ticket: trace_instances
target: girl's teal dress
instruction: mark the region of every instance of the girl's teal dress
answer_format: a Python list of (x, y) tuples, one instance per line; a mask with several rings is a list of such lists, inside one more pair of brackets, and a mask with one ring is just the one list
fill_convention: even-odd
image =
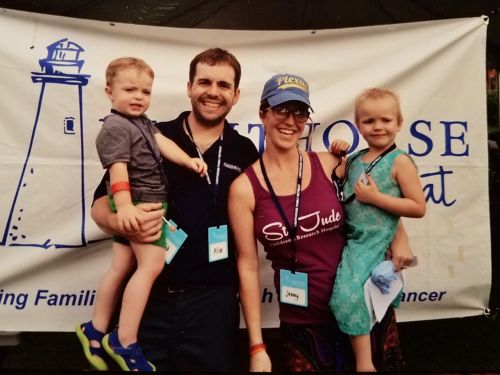
[[(353, 198), (345, 204), (344, 208), (346, 216), (346, 234), (347, 240), (337, 272), (332, 295), (329, 304), (337, 320), (340, 329), (348, 335), (360, 335), (369, 334), (371, 327), (371, 321), (364, 295), (364, 284), (370, 275), (371, 271), (383, 260), (393, 238), (397, 228), (399, 217), (372, 205), (362, 203)], [(406, 152), (396, 148), (381, 158), (369, 173), (382, 193), (401, 198), (401, 191), (398, 185), (391, 177), (391, 173), (395, 159)], [(359, 177), (362, 168), (366, 169), (370, 163), (362, 163), (361, 159), (366, 150), (362, 150), (349, 157), (349, 166), (343, 192), (345, 200), (354, 193), (354, 186)], [(399, 304), (399, 298), (395, 299), (394, 304)]]

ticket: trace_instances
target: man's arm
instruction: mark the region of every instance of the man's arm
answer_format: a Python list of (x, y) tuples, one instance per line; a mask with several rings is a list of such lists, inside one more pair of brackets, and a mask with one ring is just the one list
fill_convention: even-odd
[(109, 209), (106, 195), (95, 200), (91, 209), (91, 217), (99, 227), (106, 233), (120, 235), (134, 242), (147, 243), (153, 242), (161, 237), (162, 219), (165, 213), (162, 207), (161, 203), (143, 203), (136, 206), (143, 211), (144, 222), (140, 226), (139, 231), (128, 231), (120, 230), (117, 215)]

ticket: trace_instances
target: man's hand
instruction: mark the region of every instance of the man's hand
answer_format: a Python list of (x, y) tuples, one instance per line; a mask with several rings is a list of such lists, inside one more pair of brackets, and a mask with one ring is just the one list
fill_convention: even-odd
[(120, 231), (130, 232), (134, 232), (138, 231), (143, 220), (142, 217), (142, 211), (138, 209), (131, 203), (125, 204), (119, 208), (117, 213), (118, 219), (118, 223)]
[(127, 235), (126, 237), (134, 242), (149, 243), (156, 241), (161, 237), (161, 231), (163, 223), (162, 219), (165, 215), (165, 211), (162, 207), (162, 203), (143, 203), (136, 205), (136, 208), (142, 211), (142, 217), (143, 221), (140, 225), (139, 230)]
[(111, 212), (108, 205), (108, 198), (105, 196), (96, 200), (93, 205), (91, 211), (92, 218), (101, 229), (107, 233), (119, 235), (124, 237), (134, 242), (145, 243), (150, 243), (155, 241), (161, 237), (162, 219), (165, 213), (161, 203), (144, 203), (136, 205), (136, 209), (140, 210), (142, 218), (142, 222), (139, 226), (139, 230), (134, 230), (128, 231), (120, 228), (119, 222), (117, 214)]

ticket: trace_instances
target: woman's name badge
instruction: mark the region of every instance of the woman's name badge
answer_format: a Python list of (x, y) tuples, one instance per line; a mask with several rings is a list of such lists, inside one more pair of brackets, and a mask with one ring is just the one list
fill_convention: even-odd
[(228, 232), (227, 225), (222, 225), (218, 227), (212, 227), (208, 228), (209, 262), (213, 262), (221, 260), (228, 258)]
[(306, 307), (308, 306), (308, 276), (306, 273), (298, 272), (293, 273), (288, 270), (280, 269), (280, 302), (295, 305)]

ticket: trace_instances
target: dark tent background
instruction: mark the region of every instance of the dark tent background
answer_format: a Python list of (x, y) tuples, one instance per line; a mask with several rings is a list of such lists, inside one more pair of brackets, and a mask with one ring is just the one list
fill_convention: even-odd
[[(489, 312), (483, 316), (469, 318), (400, 323), (400, 338), (406, 361), (404, 371), (484, 372), (500, 371), (500, 319), (497, 315), (500, 310), (500, 234), (500, 198), (498, 193), (500, 185), (500, 131), (498, 103), (498, 70), (500, 66), (500, 0), (221, 0), (0, 0), (0, 8), (6, 8), (71, 17), (117, 22), (175, 27), (260, 30), (307, 30), (366, 26), (454, 18), (475, 17), (484, 15), (489, 17), (487, 40), (488, 96), (488, 126), (490, 150), (490, 199), (493, 277)], [(81, 370), (87, 368), (79, 343), (72, 333), (24, 333), (11, 337), (11, 346), (1, 346), (10, 340), (0, 338), (0, 372), (10, 369), (67, 370)], [(265, 334), (272, 356), (277, 355), (279, 350), (276, 330), (266, 330)], [(241, 332), (241, 353), (246, 353), (246, 341), (245, 332)], [(241, 370), (246, 371), (246, 355), (241, 356)]]

